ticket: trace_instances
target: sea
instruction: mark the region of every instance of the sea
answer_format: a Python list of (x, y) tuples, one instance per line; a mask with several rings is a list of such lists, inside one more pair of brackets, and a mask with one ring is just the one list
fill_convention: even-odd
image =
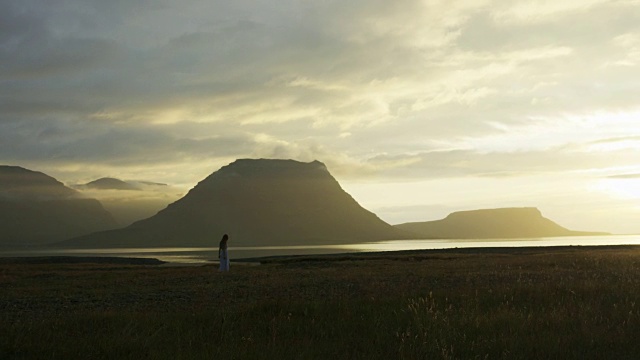
[[(507, 239), (455, 239), (389, 240), (355, 244), (333, 245), (267, 246), (254, 246), (250, 247), (230, 246), (229, 252), (232, 262), (263, 257), (301, 255), (335, 254), (342, 253), (375, 252), (436, 249), (503, 247), (542, 247), (565, 246), (600, 246), (623, 245), (640, 245), (640, 235), (605, 235), (601, 236), (553, 237)], [(217, 247), (208, 247), (180, 248), (175, 247), (159, 248), (116, 248), (94, 249), (38, 249), (0, 250), (0, 257), (74, 256), (91, 257), (120, 257), (153, 258), (175, 265), (200, 265), (210, 263), (217, 263)]]

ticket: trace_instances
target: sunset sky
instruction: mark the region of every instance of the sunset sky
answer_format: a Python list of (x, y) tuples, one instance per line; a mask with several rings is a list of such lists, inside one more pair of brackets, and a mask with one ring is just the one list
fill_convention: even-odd
[(322, 161), (342, 185), (359, 203), (390, 223), (436, 219), (456, 210), (518, 206), (537, 206), (544, 215), (571, 229), (640, 234), (640, 0), (523, 1), (311, 0), (228, 1), (208, 0), (0, 0), (0, 163), (42, 171), (70, 185), (106, 176), (167, 183), (186, 191), (209, 174), (238, 158), (285, 158)]

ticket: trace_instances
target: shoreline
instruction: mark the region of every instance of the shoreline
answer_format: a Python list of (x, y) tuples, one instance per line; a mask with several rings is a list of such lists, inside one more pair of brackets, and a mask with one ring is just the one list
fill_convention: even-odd
[(137, 265), (164, 265), (169, 263), (155, 258), (123, 257), (115, 257), (111, 256), (107, 257), (75, 256), (68, 256), (37, 256), (27, 257), (23, 256), (19, 257), (0, 257), (0, 264), (28, 264), (37, 265), (60, 264), (104, 264)]
[(514, 247), (463, 247), (440, 249), (426, 249), (404, 250), (361, 252), (322, 254), (293, 255), (269, 256), (234, 260), (239, 262), (243, 261), (250, 262), (271, 263), (305, 261), (335, 261), (358, 260), (397, 259), (434, 255), (528, 255), (577, 251), (608, 250), (640, 250), (640, 245), (562, 245), (558, 246), (536, 246)]
[[(442, 249), (424, 249), (362, 252), (352, 252), (317, 254), (279, 255), (232, 259), (232, 263), (251, 265), (274, 263), (309, 262), (322, 261), (326, 262), (331, 261), (394, 259), (400, 260), (404, 258), (423, 257), (431, 255), (455, 254), (462, 255), (528, 255), (574, 251), (605, 250), (640, 250), (640, 245), (572, 245), (568, 246), (551, 246), (501, 247), (477, 247), (473, 248), (461, 247)], [(165, 261), (151, 257), (107, 256), (72, 256), (66, 255), (56, 256), (21, 256), (13, 257), (0, 255), (0, 264), (31, 264), (35, 265), (56, 264), (109, 264), (167, 266), (210, 266), (218, 263), (215, 261), (184, 263)]]

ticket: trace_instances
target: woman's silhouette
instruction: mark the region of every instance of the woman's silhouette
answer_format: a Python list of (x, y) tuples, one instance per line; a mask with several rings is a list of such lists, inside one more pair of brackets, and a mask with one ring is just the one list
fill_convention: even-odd
[(224, 234), (219, 244), (219, 248), (218, 255), (220, 262), (220, 266), (219, 271), (229, 271), (230, 263), (228, 255), (228, 248), (227, 243), (229, 238), (227, 234)]

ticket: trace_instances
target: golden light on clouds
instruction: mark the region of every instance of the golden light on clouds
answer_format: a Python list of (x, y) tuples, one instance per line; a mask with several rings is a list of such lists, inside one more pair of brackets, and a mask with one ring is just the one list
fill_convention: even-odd
[(640, 2), (633, 0), (546, 1), (432, 0), (317, 2), (286, 0), (273, 2), (184, 0), (179, 3), (161, 0), (152, 7), (147, 1), (103, 2), (29, 0), (1, 3), (0, 82), (0, 162), (42, 171), (71, 184), (107, 176), (167, 183), (186, 190), (212, 172), (238, 158), (254, 157), (320, 160), (363, 203), (389, 221), (431, 219), (455, 210), (504, 206), (536, 206), (578, 229), (585, 218), (594, 230), (640, 232), (640, 225), (631, 225), (640, 215), (633, 202), (638, 200), (635, 179), (623, 176), (640, 173), (640, 82)]

